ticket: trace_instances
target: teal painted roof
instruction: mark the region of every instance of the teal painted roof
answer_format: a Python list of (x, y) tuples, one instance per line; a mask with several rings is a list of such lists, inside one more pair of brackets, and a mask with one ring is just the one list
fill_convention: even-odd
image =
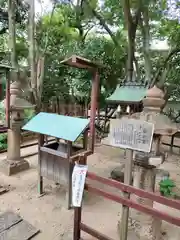
[(139, 86), (118, 86), (112, 95), (106, 99), (106, 101), (113, 102), (140, 102), (146, 95), (147, 88)]
[(41, 112), (31, 119), (22, 129), (50, 136), (55, 137), (69, 141), (74, 142), (79, 136), (88, 126), (90, 121), (88, 119), (84, 119), (80, 118), (61, 115)]

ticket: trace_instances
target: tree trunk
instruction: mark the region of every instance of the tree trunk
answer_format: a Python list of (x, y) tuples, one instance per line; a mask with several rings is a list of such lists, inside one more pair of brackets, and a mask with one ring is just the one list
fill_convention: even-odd
[(143, 13), (143, 19), (141, 19), (141, 29), (143, 40), (143, 49), (145, 65), (145, 81), (150, 84), (152, 75), (152, 66), (150, 58), (150, 33), (149, 20), (148, 9), (149, 8), (145, 7)]
[[(167, 57), (164, 61), (163, 65), (161, 66), (157, 72), (156, 76), (152, 79), (151, 84), (150, 86), (152, 87), (159, 82), (160, 78), (161, 80), (162, 73), (166, 68), (169, 62), (172, 57), (180, 52), (180, 48), (176, 48), (174, 49), (169, 53)], [(163, 84), (164, 86), (164, 82), (161, 81), (161, 85)], [(163, 78), (164, 80), (166, 79), (164, 78)]]
[(133, 62), (135, 58), (135, 44), (136, 32), (138, 24), (141, 14), (141, 1), (139, 1), (139, 5), (136, 12), (134, 16), (132, 16), (131, 11), (130, 5), (130, 1), (128, 0), (124, 0), (123, 3), (123, 8), (125, 20), (126, 25), (128, 33), (128, 53), (127, 68), (127, 72), (126, 77), (127, 75), (127, 81), (132, 81), (133, 79)]
[(9, 27), (9, 47), (11, 60), (11, 64), (14, 69), (13, 74), (13, 80), (17, 81), (17, 66), (16, 49), (16, 33), (15, 16), (15, 6), (16, 8), (15, 0), (8, 0), (8, 9)]
[(106, 22), (102, 15), (94, 9), (92, 8), (88, 0), (84, 0), (94, 16), (94, 17), (98, 19), (100, 24), (107, 32), (110, 36), (116, 47), (119, 47), (120, 45), (115, 35), (111, 30)]
[(129, 30), (128, 31), (128, 52), (127, 69), (127, 81), (132, 81), (133, 79), (133, 70), (134, 72), (133, 63), (134, 59), (135, 47), (135, 34), (136, 30), (133, 25), (131, 25)]
[(29, 54), (30, 72), (31, 84), (32, 92), (32, 96), (34, 99), (34, 103), (37, 102), (37, 89), (36, 72), (35, 54), (35, 21), (34, 23), (35, 15), (35, 5), (34, 0), (32, 0), (30, 1), (29, 16)]

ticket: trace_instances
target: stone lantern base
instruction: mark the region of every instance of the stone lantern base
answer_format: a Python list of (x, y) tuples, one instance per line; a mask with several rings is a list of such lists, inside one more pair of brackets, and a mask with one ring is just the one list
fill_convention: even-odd
[(8, 129), (8, 147), (7, 158), (1, 161), (0, 162), (0, 172), (3, 172), (4, 174), (9, 176), (25, 170), (29, 169), (29, 162), (21, 158), (20, 153), (20, 132), (21, 131), (17, 130)]
[[(142, 189), (149, 192), (154, 192), (155, 184), (156, 170), (156, 166), (148, 164), (150, 159), (155, 153), (152, 152), (147, 154), (145, 153), (137, 153), (135, 157), (134, 165), (134, 177), (133, 186), (137, 188)], [(131, 216), (135, 216), (137, 220), (137, 225), (139, 225), (137, 233), (139, 239), (144, 240), (160, 240), (161, 236), (161, 223), (162, 221), (151, 216), (135, 210), (131, 209)], [(141, 204), (142, 205), (147, 206), (153, 208), (153, 201), (149, 199), (144, 198), (133, 195), (131, 195), (131, 199)]]
[(22, 171), (27, 170), (29, 169), (29, 165), (28, 161), (27, 161), (23, 159), (18, 160), (20, 161), (16, 161), (5, 159), (0, 162), (0, 172), (4, 173), (5, 175), (10, 176), (14, 174), (16, 174)]

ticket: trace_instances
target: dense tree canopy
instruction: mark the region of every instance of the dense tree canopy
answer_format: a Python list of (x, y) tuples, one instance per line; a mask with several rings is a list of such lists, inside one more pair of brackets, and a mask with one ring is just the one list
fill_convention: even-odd
[[(75, 1), (53, 1), (52, 11), (36, 19), (35, 24), (35, 66), (39, 66), (39, 59), (43, 60), (44, 71), (41, 76), (42, 94), (40, 98), (44, 101), (48, 101), (51, 97), (56, 96), (60, 97), (65, 100), (72, 98), (79, 102), (89, 98), (91, 79), (91, 74), (85, 71), (65, 67), (60, 64), (61, 60), (73, 54), (80, 55), (103, 64), (101, 72), (101, 91), (103, 96), (102, 102), (105, 97), (112, 93), (118, 83), (125, 79), (132, 80), (141, 81), (145, 81), (150, 85), (158, 82), (171, 84), (171, 94), (173, 98), (178, 98), (180, 90), (179, 86), (180, 72), (180, 54), (178, 49), (180, 48), (180, 20), (179, 16), (180, 9), (179, 0), (134, 0), (114, 1), (106, 0), (102, 1), (92, 0), (79, 0)], [(16, 1), (15, 7), (16, 23), (16, 51), (19, 66), (28, 65), (29, 61), (28, 47), (29, 37), (27, 24), (29, 23), (28, 17), (29, 5), (23, 1)], [(0, 16), (1, 25), (2, 29), (7, 29), (7, 8), (5, 1), (1, 1)], [(160, 51), (152, 49), (151, 42), (156, 39), (161, 40), (167, 40), (170, 48)], [(1, 51), (8, 51), (8, 33), (4, 30), (0, 36), (0, 43)]]

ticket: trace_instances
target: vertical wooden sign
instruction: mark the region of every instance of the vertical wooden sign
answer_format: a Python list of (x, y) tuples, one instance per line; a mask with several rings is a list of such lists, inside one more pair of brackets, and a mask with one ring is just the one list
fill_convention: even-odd
[[(132, 181), (132, 177), (133, 155), (133, 150), (145, 152), (150, 152), (153, 138), (154, 129), (154, 125), (151, 123), (139, 120), (133, 119), (129, 119), (126, 118), (122, 119), (115, 119), (111, 120), (109, 139), (110, 137), (110, 145), (113, 146), (122, 148), (127, 149), (127, 158), (125, 163), (124, 182), (125, 184), (130, 185), (131, 185)], [(122, 208), (121, 222), (120, 233), (120, 240), (127, 240), (128, 232), (129, 207), (123, 205)], [(130, 198), (130, 194), (125, 192), (124, 193), (124, 197), (128, 199)]]

